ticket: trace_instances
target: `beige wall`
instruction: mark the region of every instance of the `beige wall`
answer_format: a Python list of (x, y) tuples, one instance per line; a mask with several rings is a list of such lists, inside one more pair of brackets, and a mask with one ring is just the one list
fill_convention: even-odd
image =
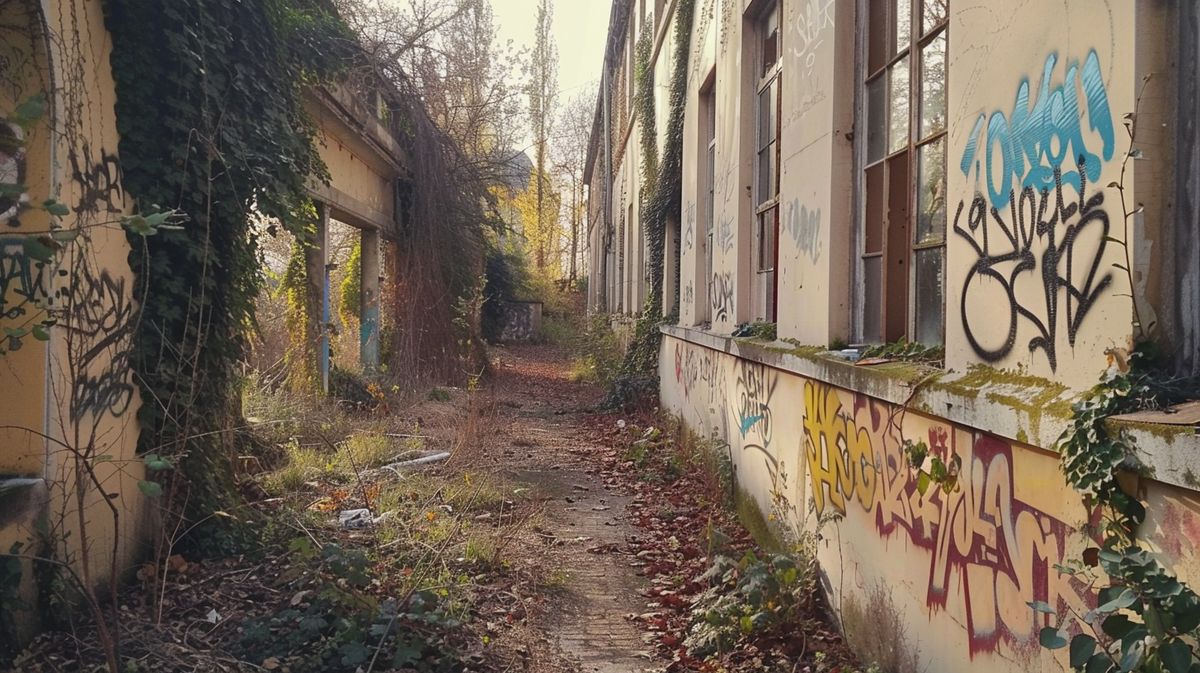
[[(751, 95), (742, 35), (747, 24), (745, 0), (697, 0), (684, 135), (680, 325), (702, 329), (669, 329), (659, 358), (662, 406), (731, 451), (742, 490), (792, 532), (821, 531), (820, 555), (832, 601), (854, 638), (898, 640), (926, 671), (1060, 671), (1065, 663), (1037, 645), (1038, 618), (1025, 602), (1041, 599), (1060, 609), (1090, 600), (1084, 588), (1060, 577), (1052, 564), (1079, 556), (1087, 514), (1060, 474), (1058, 457), (1032, 444), (1049, 446), (1066, 420), (1059, 411), (1100, 378), (1108, 349), (1127, 347), (1133, 331), (1129, 284), (1124, 275), (1124, 216), (1117, 182), (1128, 141), (1122, 120), (1134, 109), (1144, 76), (1153, 73), (1139, 108), (1144, 157), (1128, 166), (1126, 208), (1147, 207), (1132, 219), (1131, 260), (1139, 293), (1156, 287), (1170, 192), (1171, 80), (1168, 70), (1170, 4), (1088, 0), (950, 3), (948, 68), (945, 305), (947, 390), (957, 377), (974, 376), (986, 382), (965, 397), (942, 396), (918, 411), (901, 408), (915, 380), (821, 356), (806, 372), (779, 366), (720, 336), (752, 317)], [(866, 132), (855, 124), (861, 84), (856, 51), (862, 28), (854, 0), (784, 0), (778, 336), (821, 347), (837, 339), (854, 340), (863, 283), (855, 270), (862, 203), (855, 159)], [(1151, 512), (1144, 531), (1166, 564), (1186, 578), (1200, 578), (1200, 560), (1182, 540), (1200, 529), (1200, 495), (1162, 477), (1142, 484)], [(718, 102), (714, 263), (716, 294), (708, 298), (704, 256), (700, 90), (713, 71)], [(965, 468), (960, 490), (920, 494), (901, 450), (904, 440), (924, 440), (944, 456), (959, 455)], [(909, 626), (906, 633), (883, 632), (890, 613)], [(1037, 378), (1008, 377), (978, 365), (1018, 371)], [(1163, 455), (1196, 450), (1177, 441)], [(1085, 154), (1086, 183), (1072, 157)], [(1025, 212), (1008, 206), (1010, 189)], [(1054, 169), (1062, 180), (1060, 207)]]
[[(54, 539), (67, 541), (54, 552), (61, 559), (78, 564), (86, 553), (95, 582), (107, 577), (114, 551), (122, 573), (136, 554), (136, 532), (149, 504), (135, 485), (145, 474), (136, 453), (138, 396), (129, 367), (132, 332), (137, 311), (127, 259), (129, 247), (119, 221), (131, 208), (122, 186), (114, 109), (115, 91), (109, 68), (110, 44), (99, 1), (65, 0), (61, 3), (7, 3), (9, 11), (26, 13), (33, 27), (28, 44), (6, 44), (6, 49), (37, 54), (34, 60), (11, 60), (19, 86), (0, 89), (0, 114), (9, 115), (14, 105), (41, 91), (49, 97), (50, 109), (43, 123), (28, 136), (24, 167), (29, 202), (6, 224), (7, 233), (46, 231), (50, 224), (47, 214), (32, 206), (52, 197), (72, 209), (62, 226), (80, 231), (79, 238), (65, 248), (55, 268), (42, 271), (9, 239), (2, 252), (7, 291), (2, 299), (7, 312), (22, 303), (19, 293), (54, 298), (50, 305), (58, 320), (46, 344), (27, 337), (21, 350), (6, 355), (0, 371), (0, 405), (5, 423), (16, 427), (0, 433), (0, 475), (27, 478), (25, 487), (9, 492), (13, 502), (0, 525), (0, 547), (7, 551), (13, 542), (33, 542), (35, 525), (48, 527)], [(38, 307), (26, 301), (24, 315), (6, 314), (4, 325), (18, 325), (37, 314)], [(118, 532), (106, 500), (116, 506), (123, 528)], [(13, 269), (33, 269), (32, 275), (13, 282)], [(93, 471), (76, 472), (76, 460), (94, 465)], [(84, 493), (82, 509), (76, 497), (80, 483)], [(117, 493), (111, 501), (102, 494)]]
[[(1146, 157), (1128, 168), (1126, 206), (1146, 205), (1146, 212), (1131, 218), (1131, 257), (1139, 293), (1155, 291), (1163, 216), (1170, 173), (1162, 121), (1169, 120), (1170, 87), (1164, 31), (1169, 19), (1166, 4), (1073, 0), (1051, 7), (1035, 1), (1008, 0), (1003, 9), (950, 3), (946, 211), (945, 340), (948, 367), (961, 370), (978, 363), (1021, 370), (1083, 389), (1093, 384), (1106, 365), (1105, 349), (1128, 346), (1132, 317), (1127, 278), (1114, 264), (1125, 265), (1124, 250), (1116, 241), (1125, 238), (1120, 193), (1109, 185), (1118, 179), (1128, 142), (1122, 120), (1133, 109), (1144, 74), (1154, 73), (1140, 107)], [(856, 268), (861, 208), (854, 154), (865, 133), (855, 133), (855, 111), (861, 97), (855, 42), (860, 25), (853, 0), (784, 1), (780, 210), (778, 335), (812, 345), (855, 339), (864, 286)], [(752, 95), (742, 34), (748, 23), (743, 0), (697, 2), (684, 137), (681, 325), (712, 323), (712, 331), (723, 334), (758, 314), (752, 301)], [(713, 71), (718, 99), (714, 275), (704, 272), (700, 88)], [(1037, 232), (1030, 206), (1026, 205), (1024, 234), (1016, 233), (1007, 191), (1014, 190), (1019, 203), (1025, 182), (1052, 187), (1055, 164), (1061, 164), (1064, 215), (1052, 232)], [(1088, 155), (1086, 199), (1079, 201), (1076, 161), (1064, 158), (1079, 152)], [(1154, 321), (1154, 311), (1145, 306), (1144, 324)], [(1041, 206), (1039, 186), (1027, 196)], [(1049, 206), (1059, 197), (1051, 188)]]
[[(1082, 607), (1089, 598), (1085, 586), (1059, 575), (1053, 565), (1077, 558), (1090, 541), (1079, 530), (1088, 518), (1079, 495), (1064, 483), (1056, 454), (892, 404), (873, 397), (679, 338), (667, 337), (659, 354), (662, 408), (681, 417), (698, 434), (716, 439), (718, 451), (730, 451), (739, 487), (793, 536), (805, 531), (821, 535), (817, 547), (832, 606), (839, 612), (857, 649), (870, 654), (870, 643), (884, 638), (910, 653), (920, 672), (955, 673), (966, 670), (994, 672), (1057, 672), (1063, 669), (1059, 656), (1038, 646), (1037, 631), (1049, 623), (1025, 604), (1042, 600), (1059, 610)], [(1200, 528), (1200, 496), (1194, 492), (1149, 481), (1143, 484), (1152, 513), (1142, 533), (1162, 552), (1161, 558), (1185, 578), (1200, 578), (1200, 559), (1184, 540)], [(922, 496), (902, 448), (905, 440), (924, 441), (943, 461), (959, 455), (963, 466), (959, 489), (948, 494), (933, 486)], [(906, 627), (904, 632), (886, 631), (894, 616)]]
[[(947, 365), (958, 368), (981, 360), (1006, 369), (1019, 367), (1084, 389), (1094, 383), (1105, 367), (1104, 349), (1126, 347), (1132, 330), (1129, 280), (1113, 264), (1125, 265), (1124, 248), (1104, 236), (1125, 240), (1124, 221), (1119, 191), (1109, 185), (1120, 179), (1122, 158), (1129, 146), (1122, 120), (1134, 107), (1143, 74), (1156, 70), (1165, 86), (1163, 63), (1134, 57), (1138, 26), (1165, 9), (1161, 3), (1074, 1), (1051, 7), (1039, 2), (1014, 2), (1010, 12), (956, 11), (951, 14), (948, 178)], [(1131, 162), (1126, 199), (1128, 208), (1161, 189), (1132, 189), (1142, 162)], [(1034, 231), (1034, 203), (1048, 221), (1058, 213), (1053, 247), (1049, 235)], [(1162, 118), (1162, 91), (1149, 90), (1158, 100), (1145, 100), (1147, 117)], [(1053, 179), (1056, 167), (1062, 176), (1062, 211)], [(1139, 38), (1162, 43), (1167, 37), (1156, 32)], [(1083, 181), (1076, 157), (1086, 156)], [(1049, 187), (1048, 201), (1041, 196), (1039, 184)]]

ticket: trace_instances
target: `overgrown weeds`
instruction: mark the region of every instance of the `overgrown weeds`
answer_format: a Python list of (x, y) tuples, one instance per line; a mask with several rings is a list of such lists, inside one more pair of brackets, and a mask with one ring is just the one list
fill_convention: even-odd
[(636, 498), (631, 517), (651, 538), (641, 541), (639, 556), (649, 559), (646, 574), (651, 583), (652, 611), (638, 617), (663, 657), (688, 670), (848, 673), (856, 671), (851, 654), (830, 622), (821, 591), (815, 532), (802, 532), (768, 551), (756, 543), (735, 510), (735, 478), (727, 444), (694, 435), (677, 418), (643, 415), (635, 423), (617, 419), (616, 444), (620, 452), (620, 473), (631, 480)]

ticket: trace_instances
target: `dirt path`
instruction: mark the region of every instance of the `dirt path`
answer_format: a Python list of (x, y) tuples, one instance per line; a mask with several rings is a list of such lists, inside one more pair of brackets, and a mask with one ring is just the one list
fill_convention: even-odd
[(542, 558), (550, 577), (560, 578), (560, 588), (553, 592), (529, 625), (553, 650), (527, 670), (538, 672), (579, 671), (606, 673), (633, 673), (650, 670), (649, 652), (637, 627), (627, 616), (645, 611), (644, 580), (636, 574), (627, 539), (634, 531), (625, 514), (633, 498), (600, 474), (600, 455), (608, 448), (589, 438), (578, 418), (596, 403), (600, 393), (596, 388), (568, 381), (566, 354), (548, 347), (527, 346), (496, 349), (493, 357), (496, 365), (492, 388), (496, 411), (497, 445), (486, 453), (498, 468), (545, 500), (544, 515), (535, 532), (550, 549)]

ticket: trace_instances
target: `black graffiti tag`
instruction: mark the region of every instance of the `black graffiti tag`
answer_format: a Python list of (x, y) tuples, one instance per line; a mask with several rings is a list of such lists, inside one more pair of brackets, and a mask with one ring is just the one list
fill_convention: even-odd
[(76, 210), (83, 212), (97, 212), (102, 203), (108, 213), (120, 213), (124, 195), (121, 183), (121, 172), (119, 160), (115, 155), (101, 150), (99, 159), (93, 159), (89, 145), (84, 142), (81, 153), (72, 148), (68, 155), (74, 181), (80, 188), (80, 196)]
[[(1008, 223), (982, 194), (976, 194), (968, 210), (965, 230), (961, 222), (966, 203), (960, 202), (954, 218), (954, 232), (970, 244), (977, 257), (964, 279), (960, 308), (963, 329), (974, 352), (986, 362), (995, 362), (1007, 357), (1014, 347), (1020, 319), (1024, 318), (1038, 333), (1027, 344), (1031, 353), (1043, 350), (1052, 370), (1057, 370), (1057, 340), (1060, 305), (1065, 304), (1065, 319), (1069, 344), (1073, 348), (1081, 325), (1096, 301), (1112, 282), (1112, 272), (1100, 273), (1110, 230), (1109, 217), (1103, 208), (1104, 194), (1099, 190), (1087, 198), (1087, 174), (1080, 156), (1079, 173), (1082, 182), (1077, 203), (1064, 201), (1061, 169), (1055, 169), (1053, 189), (1036, 190), (1029, 186), (1010, 196)], [(978, 328), (968, 318), (968, 309), (972, 304), (972, 292), (982, 278), (998, 282), (1007, 300), (1007, 336), (1001, 345), (992, 348), (980, 341)], [(1043, 306), (1037, 306), (1018, 296), (1016, 286), (1021, 274), (1038, 273), (1041, 282)], [(1075, 245), (1085, 233), (1097, 246), (1095, 252), (1076, 254)]]
[(711, 288), (711, 303), (715, 320), (724, 321), (728, 319), (733, 306), (733, 285), (731, 275), (728, 271), (722, 274), (714, 273)]
[(79, 263), (69, 292), (68, 325), (71, 332), (73, 365), (76, 371), (72, 387), (70, 410), (72, 420), (78, 422), (88, 414), (98, 417), (105, 414), (120, 417), (128, 410), (133, 398), (133, 385), (129, 379), (132, 332), (135, 318), (133, 305), (126, 290), (124, 278), (114, 278), (104, 271), (96, 276), (86, 263)]

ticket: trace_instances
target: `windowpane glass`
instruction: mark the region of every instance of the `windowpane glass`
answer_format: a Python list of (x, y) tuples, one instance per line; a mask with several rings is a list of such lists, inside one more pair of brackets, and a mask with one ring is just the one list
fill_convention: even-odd
[(905, 148), (909, 142), (909, 67), (908, 60), (904, 59), (893, 65), (889, 70), (889, 89), (887, 102), (889, 115), (888, 148), (889, 154)]
[(760, 205), (771, 198), (770, 187), (772, 176), (771, 148), (767, 148), (759, 152), (757, 173), (758, 177), (756, 197), (755, 205)]
[(877, 161), (885, 156), (887, 143), (886, 124), (886, 92), (885, 85), (886, 77), (880, 76), (867, 84), (867, 159), (869, 164)]
[(863, 321), (863, 341), (870, 343), (877, 343), (881, 341), (882, 276), (881, 270), (882, 257), (873, 257), (864, 259), (864, 279), (865, 283), (864, 292)]
[(921, 80), (920, 137), (924, 138), (946, 130), (946, 63), (945, 59), (947, 42), (946, 31), (942, 32), (921, 50)]
[(888, 69), (888, 154), (904, 149), (908, 146), (908, 60), (904, 59)]
[(867, 254), (883, 252), (883, 227), (885, 207), (885, 164), (878, 164), (866, 170), (866, 190), (865, 237), (863, 253)]
[(917, 244), (931, 243), (944, 240), (946, 221), (946, 164), (945, 149), (946, 139), (944, 135), (940, 140), (922, 146), (919, 150), (917, 197), (918, 206), (916, 240)]
[(940, 345), (943, 340), (943, 320), (944, 314), (942, 282), (944, 247), (939, 247), (916, 252), (915, 340), (926, 345)]
[(911, 4), (912, 0), (895, 0), (894, 9), (895, 41), (893, 55), (908, 48), (911, 40), (912, 9)]
[(868, 74), (875, 74), (888, 60), (888, 44), (887, 37), (889, 33), (887, 22), (887, 16), (888, 0), (870, 0), (868, 23)]
[(757, 136), (758, 148), (755, 203), (760, 204), (767, 201), (775, 196), (775, 149), (777, 113), (775, 105), (776, 82), (773, 82), (761, 91), (758, 98), (758, 125)]
[(922, 21), (921, 30), (922, 34), (926, 34), (935, 27), (944, 22), (948, 15), (948, 10), (949, 0), (923, 0), (922, 5)]

